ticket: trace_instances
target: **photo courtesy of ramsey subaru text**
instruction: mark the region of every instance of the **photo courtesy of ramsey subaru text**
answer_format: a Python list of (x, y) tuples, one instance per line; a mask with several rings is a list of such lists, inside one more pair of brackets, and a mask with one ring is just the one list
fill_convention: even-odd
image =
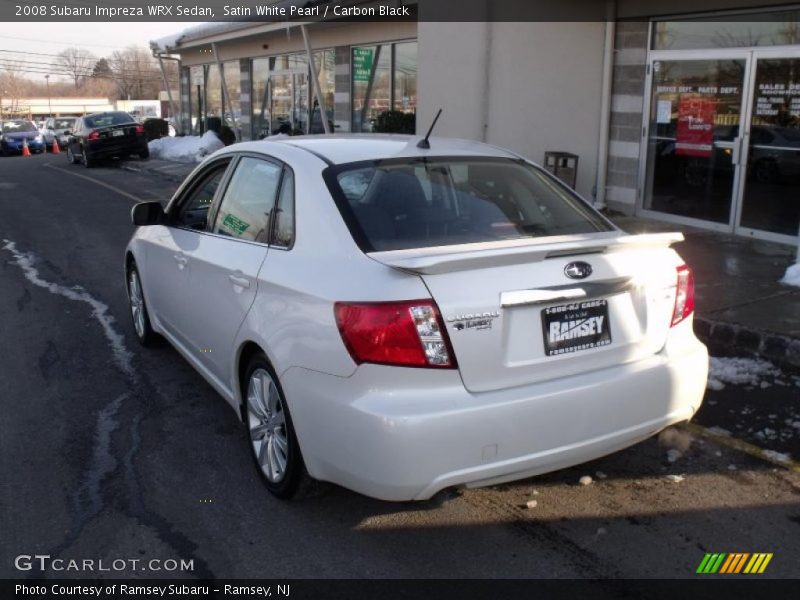
[(704, 396), (708, 365), (707, 349), (693, 334), (694, 284), (692, 272), (670, 245), (683, 239), (681, 234), (626, 235), (549, 173), (508, 150), (461, 140), (380, 135), (284, 137), (236, 144), (212, 154), (187, 178), (164, 210), (159, 202), (140, 203), (131, 212), (136, 229), (125, 255), (126, 280), (135, 332), (143, 345), (163, 335), (231, 405), (242, 418), (247, 445), (268, 489), (279, 498), (292, 497), (303, 484), (317, 478), (384, 500), (425, 500), (449, 486), (483, 486), (524, 478), (582, 463), (621, 450), (695, 414)]

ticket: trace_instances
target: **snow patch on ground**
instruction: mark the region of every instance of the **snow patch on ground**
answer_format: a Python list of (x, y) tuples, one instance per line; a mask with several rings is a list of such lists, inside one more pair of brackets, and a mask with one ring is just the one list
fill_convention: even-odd
[(114, 329), (115, 318), (111, 315), (108, 306), (93, 297), (80, 286), (74, 286), (70, 288), (46, 281), (40, 277), (38, 269), (34, 266), (35, 258), (32, 253), (22, 253), (17, 250), (15, 242), (5, 239), (3, 249), (11, 253), (14, 258), (12, 263), (20, 267), (28, 281), (37, 286), (45, 289), (53, 294), (62, 296), (70, 300), (88, 304), (92, 310), (92, 315), (100, 324), (111, 347), (114, 360), (121, 371), (130, 377), (134, 377), (134, 370), (131, 363), (132, 355), (125, 346), (123, 335)]
[(781, 453), (776, 451), (770, 450), (763, 450), (763, 454), (768, 458), (774, 461), (782, 463), (791, 463), (791, 456), (786, 453)]
[(800, 262), (795, 264), (788, 267), (783, 277), (780, 281), (780, 283), (800, 287)]
[(724, 388), (725, 384), (742, 385), (765, 388), (771, 386), (770, 382), (763, 378), (768, 377), (774, 378), (782, 375), (781, 371), (768, 361), (748, 358), (726, 358), (710, 357), (710, 367), (707, 388), (718, 391)]
[(224, 147), (224, 145), (213, 131), (208, 131), (201, 136), (166, 137), (150, 141), (148, 145), (151, 157), (178, 162), (190, 163), (202, 161), (208, 155)]

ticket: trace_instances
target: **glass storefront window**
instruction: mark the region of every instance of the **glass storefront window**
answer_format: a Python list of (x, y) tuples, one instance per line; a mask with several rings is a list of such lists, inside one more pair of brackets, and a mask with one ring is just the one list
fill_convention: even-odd
[(206, 104), (204, 116), (206, 120), (210, 117), (215, 117), (222, 118), (223, 110), (223, 100), (221, 79), (219, 69), (216, 64), (204, 65), (206, 76)]
[(204, 105), (205, 81), (205, 73), (203, 65), (189, 67), (190, 97), (190, 110), (191, 132), (196, 134), (200, 132), (200, 122), (202, 117)]
[(224, 115), (224, 124), (232, 128), (237, 134), (237, 138), (239, 138), (241, 129), (240, 92), (241, 87), (240, 80), (240, 73), (239, 60), (223, 63), (223, 69), (230, 105), (225, 100)]
[(692, 20), (656, 22), (653, 29), (652, 47), (656, 50), (673, 50), (770, 46), (799, 44), (800, 40), (800, 11), (783, 11), (779, 12), (743, 16), (741, 20), (716, 20), (712, 17)]
[(391, 109), (391, 45), (383, 45), (352, 48), (352, 90), (353, 132), (372, 132), (372, 125), (377, 115)]
[(748, 155), (748, 174), (745, 184), (740, 226), (790, 236), (797, 235), (800, 224), (800, 202), (797, 197), (800, 186), (800, 58), (764, 58), (757, 61)]
[(252, 60), (252, 107), (253, 111), (252, 118), (252, 133), (254, 139), (262, 139), (270, 134), (269, 97), (268, 99), (270, 65), (274, 58), (260, 58)]
[[(323, 99), (331, 132), (333, 133), (335, 77), (335, 59), (333, 50), (327, 50), (314, 53), (314, 61), (320, 88), (320, 93)], [(324, 133), (324, 128), (320, 115), (319, 107), (315, 100), (311, 126), (311, 133)]]
[(394, 97), (394, 110), (406, 113), (416, 113), (417, 87), (417, 42), (395, 44)]
[[(289, 134), (321, 133), (324, 131), (310, 78), (310, 70), (305, 53), (254, 59), (252, 63), (253, 83), (253, 136), (257, 139), (280, 133)], [(333, 50), (320, 50), (313, 53), (321, 93), (324, 101), (329, 122), (332, 127), (333, 119), (335, 80), (335, 56)], [(313, 108), (309, 130), (309, 107)]]
[(352, 132), (370, 132), (375, 130), (376, 119), (384, 112), (392, 110), (415, 115), (416, 104), (417, 42), (403, 43), (356, 47), (352, 47)]

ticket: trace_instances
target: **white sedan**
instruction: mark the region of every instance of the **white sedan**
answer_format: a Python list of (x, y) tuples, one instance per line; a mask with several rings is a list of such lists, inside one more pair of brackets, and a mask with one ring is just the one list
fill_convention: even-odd
[(478, 143), (432, 138), (428, 149), (414, 136), (310, 136), (235, 144), (213, 154), (188, 177), (164, 210), (159, 203), (141, 203), (132, 210), (136, 229), (125, 254), (126, 277), (135, 332), (145, 346), (158, 334), (166, 338), (232, 406), (244, 421), (248, 443), (267, 488), (278, 497), (291, 497), (309, 477), (327, 481), (385, 500), (425, 500), (446, 487), (489, 485), (537, 475), (607, 455), (645, 439), (670, 425), (689, 420), (701, 405), (707, 377), (707, 350), (693, 334), (694, 285), (692, 272), (670, 247), (682, 234), (626, 235), (547, 172), (509, 151)]

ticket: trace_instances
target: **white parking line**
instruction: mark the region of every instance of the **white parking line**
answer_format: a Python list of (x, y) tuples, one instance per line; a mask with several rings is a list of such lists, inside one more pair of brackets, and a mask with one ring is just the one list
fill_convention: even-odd
[(50, 164), (45, 164), (44, 166), (84, 179), (106, 188), (130, 199), (137, 203), (144, 202), (144, 200), (111, 185), (88, 176), (74, 172), (73, 170), (57, 167)]

